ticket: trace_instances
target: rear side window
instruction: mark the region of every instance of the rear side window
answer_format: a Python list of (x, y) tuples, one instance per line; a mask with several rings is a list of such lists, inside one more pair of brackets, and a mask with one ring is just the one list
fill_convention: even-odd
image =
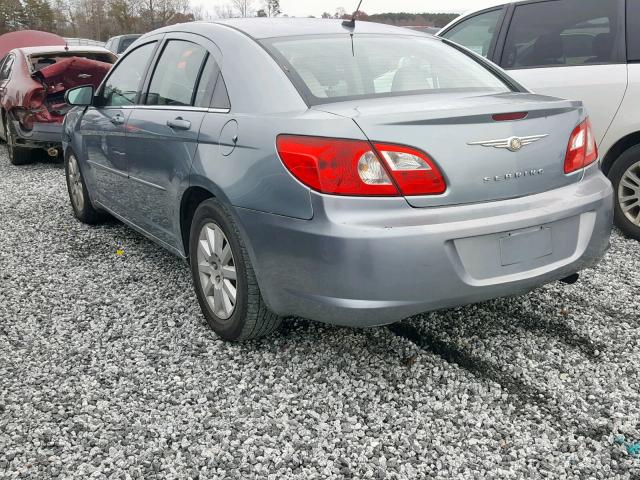
[(113, 69), (111, 74), (106, 80), (102, 96), (102, 106), (130, 106), (136, 104), (142, 79), (145, 73), (154, 51), (156, 43), (152, 42), (144, 45), (134, 50), (130, 53)]
[(496, 34), (498, 24), (502, 17), (503, 9), (497, 9), (470, 17), (462, 21), (443, 34), (442, 36), (471, 50), (480, 55), (487, 57), (489, 53), (490, 46)]
[(6, 80), (10, 77), (12, 68), (14, 61), (14, 55), (8, 55), (4, 60), (4, 62), (0, 62), (1, 67), (0, 70), (0, 81)]
[(179, 106), (192, 106), (197, 93), (196, 88), (207, 52), (203, 47), (191, 42), (180, 40), (172, 40), (167, 43), (154, 71), (150, 85), (146, 103), (150, 105)]
[(620, 42), (623, 29), (619, 22), (619, 0), (557, 0), (538, 3), (526, 4), (516, 6), (506, 40), (501, 62), (503, 68), (528, 68), (616, 63), (620, 60), (617, 46)]
[(230, 109), (230, 103), (225, 84), (219, 67), (213, 56), (209, 55), (206, 60), (205, 64), (202, 71), (196, 92), (194, 105), (197, 107), (209, 108), (209, 107), (226, 110)]
[(230, 101), (225, 83), (222, 74), (220, 73), (217, 80), (213, 99), (212, 103), (212, 107), (215, 108), (229, 110), (231, 107)]
[(286, 71), (309, 105), (362, 98), (387, 97), (408, 94), (419, 94), (461, 90), (472, 91), (505, 92), (510, 91), (504, 82), (478, 62), (462, 52), (435, 39), (418, 36), (382, 35), (345, 35), (292, 37), (272, 39), (263, 42)]
[(627, 55), (629, 61), (640, 61), (640, 0), (627, 0)]
[(194, 105), (197, 107), (204, 107), (208, 108), (210, 106), (211, 100), (216, 84), (220, 72), (217, 63), (213, 57), (210, 54), (207, 58), (201, 74), (196, 93)]

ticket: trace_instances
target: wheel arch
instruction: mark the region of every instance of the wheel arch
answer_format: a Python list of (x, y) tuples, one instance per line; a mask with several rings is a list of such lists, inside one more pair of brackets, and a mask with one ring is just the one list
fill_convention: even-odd
[[(224, 206), (234, 222), (242, 238), (259, 285), (262, 283), (262, 275), (252, 242), (236, 210), (223, 190), (209, 178), (199, 175), (192, 175), (190, 179), (189, 186), (184, 192), (181, 197), (179, 214), (180, 238), (182, 242), (182, 248), (187, 261), (189, 261), (189, 240), (191, 228), (191, 224), (197, 207), (204, 201), (211, 199), (215, 199)], [(264, 296), (265, 303), (271, 308), (271, 304), (270, 299)]]
[(206, 200), (212, 198), (216, 198), (216, 195), (206, 188), (199, 186), (191, 186), (187, 188), (182, 196), (180, 204), (180, 227), (182, 246), (186, 257), (189, 258), (189, 239), (192, 221), (196, 210), (199, 205)]
[(605, 155), (602, 161), (602, 171), (607, 175), (608, 175), (615, 161), (627, 150), (640, 144), (640, 130), (626, 135), (617, 141), (608, 151)]

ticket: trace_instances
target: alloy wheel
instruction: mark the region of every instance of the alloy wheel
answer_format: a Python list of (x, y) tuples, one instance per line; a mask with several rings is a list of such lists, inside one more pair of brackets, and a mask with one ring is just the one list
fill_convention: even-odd
[(85, 201), (82, 179), (77, 161), (74, 155), (70, 155), (68, 159), (68, 175), (71, 198), (74, 206), (78, 212), (83, 212)]
[(237, 277), (234, 259), (230, 244), (224, 233), (216, 223), (207, 223), (202, 227), (199, 237), (197, 255), (198, 269), (202, 291), (210, 308), (217, 317), (223, 320), (227, 320), (232, 316), (236, 306), (237, 288)]
[(621, 210), (629, 221), (636, 226), (640, 226), (640, 160), (630, 166), (623, 174), (619, 184), (618, 193), (618, 200)]

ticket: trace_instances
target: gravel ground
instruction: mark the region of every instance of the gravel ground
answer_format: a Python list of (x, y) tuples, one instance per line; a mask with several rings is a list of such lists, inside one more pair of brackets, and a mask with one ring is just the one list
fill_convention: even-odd
[(186, 264), (116, 221), (97, 228), (82, 225), (72, 218), (61, 165), (45, 161), (21, 168), (10, 166), (3, 151), (0, 161), (0, 478), (240, 478), (244, 479), (379, 478), (640, 478), (640, 459), (627, 452), (640, 440), (640, 244), (614, 235), (612, 249), (600, 267), (586, 272), (575, 286), (548, 285), (526, 296), (415, 317), (396, 327), (360, 330), (331, 327), (300, 320), (287, 320), (280, 336), (241, 345), (224, 343), (204, 326)]

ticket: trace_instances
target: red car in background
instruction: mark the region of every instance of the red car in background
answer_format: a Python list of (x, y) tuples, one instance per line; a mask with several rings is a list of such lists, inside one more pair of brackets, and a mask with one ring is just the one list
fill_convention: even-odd
[(57, 157), (60, 152), (62, 124), (65, 115), (71, 107), (65, 103), (64, 94), (68, 89), (83, 85), (93, 85), (96, 89), (117, 59), (116, 55), (103, 47), (69, 47), (61, 37), (43, 32), (23, 31), (0, 35), (0, 128), (0, 135), (6, 142), (11, 163), (16, 165), (32, 162), (34, 149), (46, 149), (50, 156)]

